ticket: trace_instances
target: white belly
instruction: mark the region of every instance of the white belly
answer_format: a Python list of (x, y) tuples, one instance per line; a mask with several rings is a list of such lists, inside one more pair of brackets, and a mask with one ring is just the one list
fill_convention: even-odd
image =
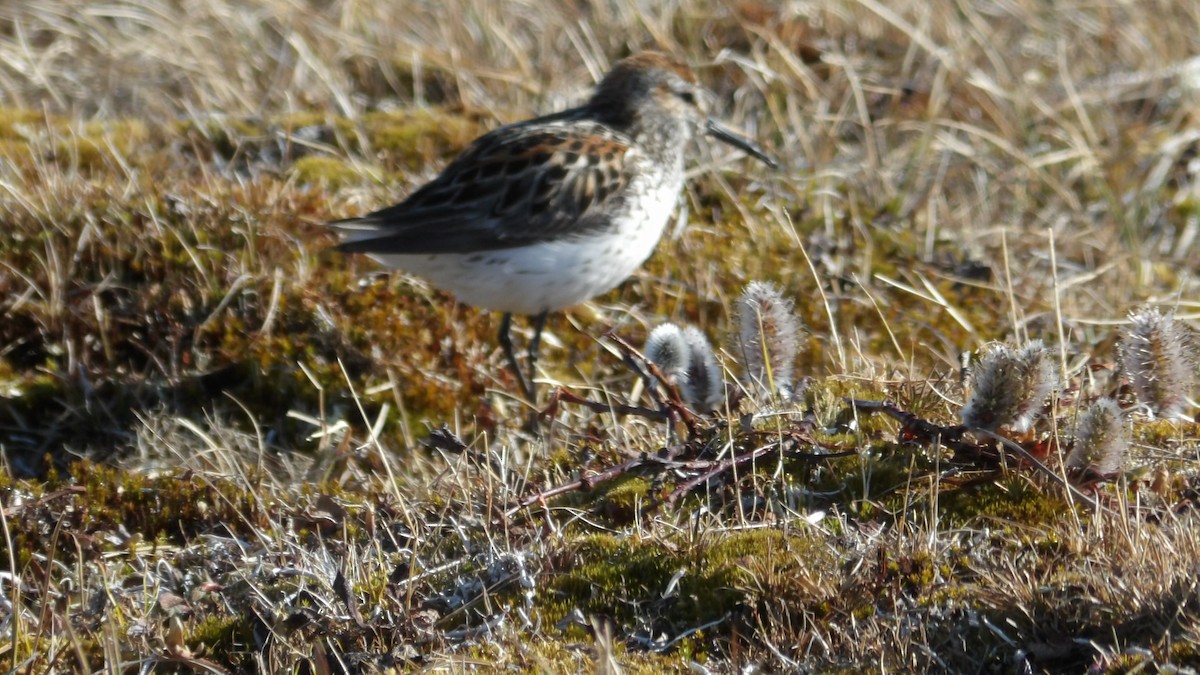
[[(544, 242), (532, 246), (459, 254), (411, 255), (393, 254), (372, 256), (384, 264), (423, 277), (439, 288), (453, 293), (461, 302), (490, 310), (531, 315), (570, 307), (610, 290), (631, 275), (653, 252), (682, 188), (681, 178), (653, 190), (637, 203), (640, 208), (628, 209), (614, 217), (611, 226), (601, 233)], [(628, 188), (634, 195), (641, 189), (636, 183)]]

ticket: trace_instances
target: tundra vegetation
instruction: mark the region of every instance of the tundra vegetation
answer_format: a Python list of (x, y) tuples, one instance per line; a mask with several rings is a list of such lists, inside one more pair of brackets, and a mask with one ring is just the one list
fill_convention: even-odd
[[(1159, 0), (1074, 2), (639, 2), (202, 0), (197, 2), (41, 0), (0, 5), (0, 667), (25, 672), (580, 672), (1195, 672), (1200, 666), (1200, 535), (1195, 323), (1200, 310), (1200, 4)], [(335, 254), (325, 223), (398, 201), (487, 129), (579, 102), (613, 59), (649, 47), (687, 57), (717, 98), (719, 113), (779, 156), (777, 172), (699, 142), (676, 225), (641, 272), (611, 293), (549, 320), (539, 366), (539, 405), (522, 403), (494, 339), (498, 318), (360, 257)]]

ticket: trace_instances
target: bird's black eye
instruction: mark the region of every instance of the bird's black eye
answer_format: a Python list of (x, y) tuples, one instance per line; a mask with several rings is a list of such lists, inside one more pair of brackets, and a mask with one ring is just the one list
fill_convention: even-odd
[(681, 99), (686, 103), (690, 105), (696, 105), (696, 98), (695, 94), (691, 91), (683, 91), (678, 94)]

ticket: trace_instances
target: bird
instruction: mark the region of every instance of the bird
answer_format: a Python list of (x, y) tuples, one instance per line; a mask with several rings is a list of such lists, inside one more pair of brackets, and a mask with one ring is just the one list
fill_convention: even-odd
[[(634, 273), (652, 255), (683, 189), (685, 150), (691, 140), (704, 134), (731, 145), (776, 169), (779, 164), (758, 145), (708, 116), (713, 95), (701, 86), (686, 63), (661, 52), (645, 51), (616, 62), (581, 106), (496, 128), (475, 140), (434, 178), (399, 203), (364, 215), (329, 223), (340, 235), (339, 251), (366, 254), (382, 264), (422, 278), (466, 304), (502, 313), (498, 341), (526, 401), (536, 401), (532, 384), (547, 314), (571, 307), (610, 290)], [(511, 338), (513, 314), (533, 316), (533, 333), (528, 349), (529, 378), (522, 373)]]

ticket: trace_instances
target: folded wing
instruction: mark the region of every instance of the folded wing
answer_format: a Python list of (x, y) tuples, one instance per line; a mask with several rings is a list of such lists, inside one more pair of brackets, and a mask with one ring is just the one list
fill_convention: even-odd
[(563, 123), (534, 121), (496, 130), (480, 138), (438, 176), (401, 203), (358, 218), (339, 221), (332, 224), (343, 236), (341, 251), (388, 254), (428, 254), (472, 252), (517, 247), (565, 237), (584, 236), (609, 226), (602, 206), (613, 199), (623, 199), (637, 152), (626, 137), (598, 124)]

